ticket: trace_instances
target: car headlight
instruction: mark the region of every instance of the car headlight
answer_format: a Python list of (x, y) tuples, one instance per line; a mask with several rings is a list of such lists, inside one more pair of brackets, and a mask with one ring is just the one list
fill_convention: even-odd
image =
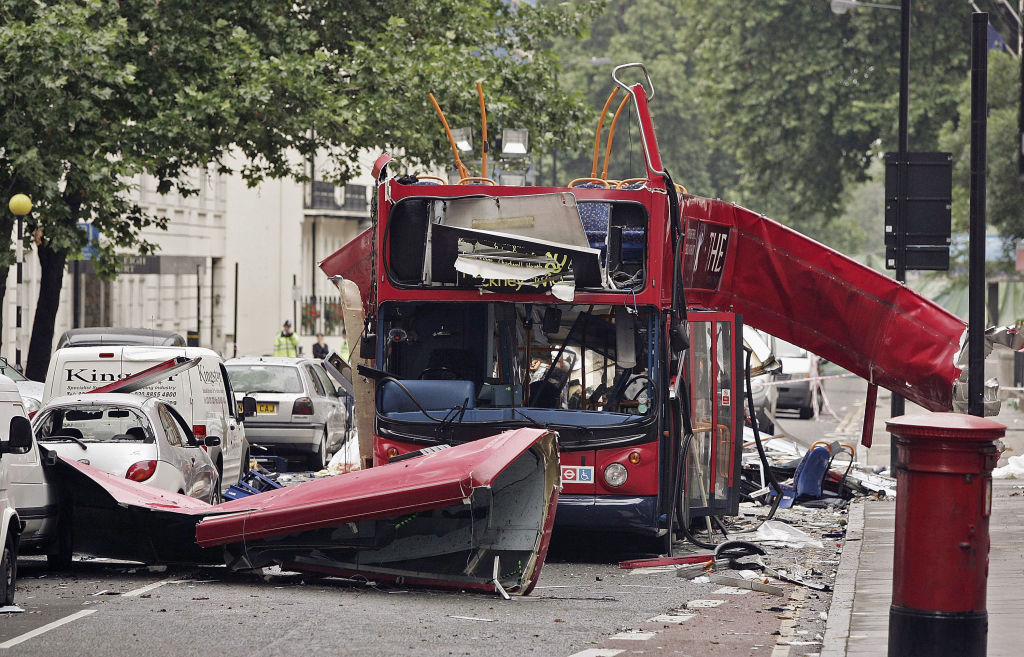
[(612, 487), (617, 487), (622, 485), (626, 482), (628, 474), (626, 467), (619, 463), (612, 463), (605, 468), (604, 473), (604, 477), (606, 484)]

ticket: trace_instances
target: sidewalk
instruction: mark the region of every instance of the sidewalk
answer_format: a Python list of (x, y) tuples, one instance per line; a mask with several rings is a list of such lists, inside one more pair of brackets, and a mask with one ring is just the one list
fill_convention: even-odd
[[(838, 570), (821, 657), (879, 657), (887, 654), (889, 612), (892, 590), (895, 508), (895, 501), (867, 500), (851, 504), (846, 541)], [(991, 548), (987, 591), (988, 629), (988, 657), (1015, 657), (1022, 654), (1024, 642), (1024, 480), (993, 480), (992, 511), (990, 522)], [(1004, 409), (996, 419), (1007, 425), (1007, 455), (1024, 453), (1024, 414), (1004, 404)], [(877, 420), (870, 463), (888, 464), (889, 437), (884, 417)], [(883, 415), (883, 401), (880, 397), (878, 412)]]

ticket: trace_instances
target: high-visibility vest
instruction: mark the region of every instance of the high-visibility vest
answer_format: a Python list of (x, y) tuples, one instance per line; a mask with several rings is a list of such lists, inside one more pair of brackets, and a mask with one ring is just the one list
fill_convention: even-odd
[(294, 333), (285, 335), (283, 331), (278, 334), (275, 340), (273, 356), (298, 357), (298, 340)]

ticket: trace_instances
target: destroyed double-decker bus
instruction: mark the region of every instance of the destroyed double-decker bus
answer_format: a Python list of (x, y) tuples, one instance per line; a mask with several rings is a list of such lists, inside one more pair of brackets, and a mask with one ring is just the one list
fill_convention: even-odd
[[(660, 552), (669, 552), (675, 528), (697, 517), (736, 514), (743, 417), (742, 321), (746, 320), (931, 408), (948, 407), (958, 370), (953, 362), (964, 323), (900, 285), (781, 225), (731, 204), (691, 196), (676, 185), (662, 164), (648, 107), (654, 88), (643, 64), (617, 66), (611, 76), (616, 86), (598, 125), (592, 174), (557, 187), (499, 185), (487, 178), (484, 159), (480, 177), (469, 176), (448, 133), (462, 178), (457, 185), (427, 176), (392, 176), (386, 154), (375, 165), (376, 188), (371, 227), (320, 265), (343, 292), (349, 336), (361, 335), (353, 357), (362, 366), (354, 378), (361, 453), (375, 466), (435, 446), (467, 443), (515, 427), (539, 427), (558, 431), (562, 485), (555, 526), (641, 534)], [(595, 175), (605, 114), (619, 90), (626, 94), (609, 128), (608, 142), (624, 106), (630, 102), (638, 122), (645, 172), (638, 178), (616, 181)], [(626, 68), (641, 72), (641, 83), (627, 84), (621, 79)]]

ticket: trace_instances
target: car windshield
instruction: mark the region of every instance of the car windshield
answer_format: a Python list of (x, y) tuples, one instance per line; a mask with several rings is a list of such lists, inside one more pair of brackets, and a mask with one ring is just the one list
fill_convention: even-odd
[(154, 441), (149, 421), (135, 409), (119, 406), (88, 405), (78, 406), (58, 407), (48, 410), (37, 426), (37, 438), (42, 442), (51, 442), (63, 439), (75, 439), (85, 442), (127, 442), (150, 443)]
[(244, 364), (226, 365), (233, 389), (237, 392), (246, 393), (303, 393), (303, 388), (297, 367), (285, 365)]
[(27, 379), (23, 374), (6, 362), (0, 362), (0, 373), (8, 377), (14, 381), (26, 381)]

